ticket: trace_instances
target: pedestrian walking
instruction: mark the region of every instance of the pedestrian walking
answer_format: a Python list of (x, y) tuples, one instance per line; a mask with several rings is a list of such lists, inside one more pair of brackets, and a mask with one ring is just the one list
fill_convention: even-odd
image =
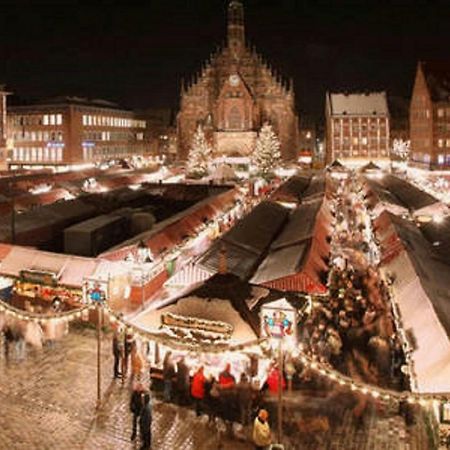
[(267, 410), (261, 409), (255, 419), (253, 429), (253, 441), (255, 445), (255, 450), (268, 450), (268, 449), (272, 442), (271, 432), (270, 427), (268, 421), (269, 416)]
[(124, 333), (123, 336), (123, 345), (124, 350), (122, 360), (122, 383), (124, 383), (126, 377), (128, 372), (129, 360), (130, 360), (131, 350), (133, 339), (132, 330), (129, 328), (127, 328)]
[(144, 397), (145, 391), (144, 386), (140, 383), (136, 383), (133, 388), (132, 393), (130, 400), (130, 410), (133, 415), (132, 424), (132, 428), (131, 441), (135, 440), (137, 432), (137, 426), (138, 418), (140, 417), (144, 402)]
[(249, 424), (251, 419), (252, 402), (253, 398), (253, 392), (252, 387), (246, 374), (242, 372), (240, 380), (237, 386), (237, 394), (240, 416), (241, 425), (245, 426)]
[(215, 423), (216, 419), (220, 412), (220, 390), (218, 382), (214, 377), (212, 377), (207, 390), (208, 413), (209, 418), (208, 423)]
[(192, 381), (191, 390), (191, 394), (194, 400), (195, 404), (195, 408), (197, 417), (200, 416), (203, 410), (203, 402), (205, 395), (205, 381), (206, 381), (204, 373), (204, 367), (200, 366), (196, 373), (194, 375)]
[(144, 366), (144, 362), (143, 358), (138, 350), (136, 341), (133, 341), (131, 345), (131, 361), (132, 377), (132, 381), (140, 381), (141, 379), (142, 373)]
[(5, 360), (9, 362), (10, 349), (10, 345), (14, 342), (15, 338), (15, 336), (11, 327), (11, 326), (7, 325), (4, 329), (4, 352)]
[(151, 431), (152, 419), (152, 406), (150, 398), (150, 395), (148, 392), (144, 394), (143, 404), (140, 416), (139, 423), (141, 442), (141, 446), (140, 450), (149, 450), (151, 447), (151, 439), (152, 435)]
[(119, 369), (120, 364), (121, 360), (121, 356), (123, 349), (123, 345), (121, 345), (120, 340), (120, 333), (118, 329), (117, 328), (114, 332), (112, 344), (112, 349), (114, 361), (113, 368), (113, 374), (114, 378), (120, 378), (122, 375)]
[(176, 382), (176, 388), (178, 400), (179, 404), (183, 406), (188, 404), (189, 398), (188, 394), (189, 392), (190, 380), (189, 369), (182, 357), (177, 363)]
[(172, 390), (174, 377), (176, 372), (172, 358), (172, 354), (169, 350), (164, 357), (163, 366), (164, 393), (164, 398), (166, 402), (170, 402), (172, 399)]

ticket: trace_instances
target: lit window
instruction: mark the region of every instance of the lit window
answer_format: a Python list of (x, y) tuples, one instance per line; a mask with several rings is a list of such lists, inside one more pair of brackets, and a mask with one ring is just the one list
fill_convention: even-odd
[(361, 141), (362, 143), (362, 145), (367, 145), (368, 141), (367, 137), (362, 137)]
[(57, 114), (56, 117), (56, 124), (58, 125), (62, 125), (62, 114)]
[(358, 145), (359, 140), (358, 139), (357, 137), (353, 137), (353, 145)]
[(43, 118), (43, 125), (49, 125), (49, 115), (44, 115)]
[(438, 157), (438, 164), (440, 165), (444, 164), (445, 158), (446, 157), (442, 154), (439, 154)]
[(88, 116), (84, 115), (82, 117), (82, 123), (85, 127), (87, 124), (87, 117)]
[(444, 117), (444, 109), (440, 108), (437, 111), (437, 116), (440, 118)]
[(441, 147), (441, 149), (444, 145), (444, 140), (442, 139), (438, 139), (438, 147)]
[(54, 114), (51, 114), (50, 117), (50, 125), (55, 125), (56, 121), (56, 118)]
[(446, 139), (446, 147), (450, 147), (450, 139)]

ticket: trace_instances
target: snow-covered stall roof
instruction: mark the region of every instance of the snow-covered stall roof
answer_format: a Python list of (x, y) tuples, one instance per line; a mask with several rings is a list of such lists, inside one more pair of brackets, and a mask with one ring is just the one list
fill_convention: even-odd
[[(421, 392), (450, 392), (450, 291), (448, 287), (448, 281), (450, 277), (450, 266), (442, 262), (436, 255), (434, 247), (424, 236), (418, 227), (409, 221), (385, 212), (382, 220), (390, 222), (402, 247), (390, 258), (385, 258), (381, 269), (393, 279), (394, 300), (398, 306), (404, 329), (412, 332), (414, 339), (412, 355), (417, 382), (417, 390)], [(389, 238), (391, 245), (399, 245), (393, 239)], [(389, 247), (385, 245), (384, 252), (389, 252)]]
[(394, 205), (394, 208), (388, 208), (392, 212), (402, 214), (407, 211), (412, 213), (417, 216), (423, 215), (444, 214), (447, 212), (447, 207), (439, 202), (436, 198), (415, 186), (407, 181), (392, 175), (386, 174), (381, 178), (376, 178), (365, 177), (366, 182), (372, 192), (378, 197), (378, 201), (387, 205)]
[(288, 201), (299, 202), (302, 198), (304, 193), (308, 187), (311, 181), (312, 177), (310, 176), (292, 176), (275, 191), (271, 196), (271, 200), (276, 201)]
[(211, 198), (207, 198), (185, 210), (178, 213), (165, 220), (158, 223), (149, 231), (137, 235), (102, 254), (100, 256), (110, 260), (123, 260), (130, 252), (134, 253), (139, 243), (142, 241), (150, 248), (153, 254), (158, 255), (176, 245), (180, 244), (185, 236), (194, 235), (198, 232), (196, 228), (199, 224), (199, 218), (202, 223), (212, 219), (214, 215), (229, 208), (239, 196), (239, 192), (235, 189), (229, 189), (225, 192), (223, 192)]
[(329, 93), (329, 102), (331, 109), (331, 115), (373, 115), (377, 116), (389, 114), (386, 94), (383, 90), (382, 92), (362, 93), (352, 93), (348, 94), (344, 93)]
[(370, 162), (362, 167), (360, 168), (361, 172), (377, 172), (382, 170), (380, 167), (371, 161)]
[(279, 232), (287, 219), (289, 214), (289, 210), (276, 203), (272, 202), (264, 201), (257, 206), (246, 216), (242, 219), (230, 230), (213, 244), (209, 250), (199, 259), (199, 264), (210, 271), (217, 272), (219, 268), (220, 253), (224, 247), (228, 271), (244, 279), (251, 276), (256, 266), (263, 257), (272, 241)]
[(11, 250), (3, 260), (0, 266), (0, 273), (7, 276), (19, 277), (22, 270), (26, 270), (53, 273), (57, 279), (59, 284), (75, 287), (81, 287), (85, 277), (92, 276), (100, 262), (94, 259), (46, 252), (30, 248), (15, 246)]
[[(330, 216), (323, 197), (318, 199), (313, 199), (301, 204), (291, 215), (286, 225), (280, 234), (271, 244), (268, 255), (259, 266), (251, 280), (252, 283), (266, 285), (283, 290), (305, 290), (310, 293), (323, 293), (326, 289), (321, 279), (322, 274), (326, 272), (327, 266), (323, 259), (328, 255), (329, 249), (327, 238), (330, 231)], [(295, 282), (286, 278), (296, 276)]]
[[(260, 312), (262, 305), (281, 298), (286, 298), (290, 305), (298, 310), (303, 309), (307, 300), (292, 293), (285, 294), (276, 290), (253, 286), (232, 274), (217, 274), (207, 280), (200, 286), (189, 291), (178, 298), (174, 298), (171, 304), (155, 311), (145, 312), (136, 318), (135, 324), (153, 330), (160, 329), (162, 315), (169, 313), (180, 318), (180, 324), (185, 319), (193, 318), (213, 322), (221, 322), (230, 325), (234, 328), (230, 337), (223, 336), (222, 339), (240, 343), (253, 341), (260, 336)], [(198, 342), (217, 339), (221, 336), (210, 332), (189, 331), (188, 326), (176, 331), (181, 336)], [(173, 330), (167, 330), (168, 334), (173, 335)], [(213, 324), (206, 322), (206, 328)]]
[(316, 175), (314, 176), (313, 176), (310, 183), (307, 188), (304, 192), (303, 194), (303, 198), (304, 200), (311, 197), (317, 196), (321, 196), (324, 194), (326, 187), (325, 176), (323, 175)]

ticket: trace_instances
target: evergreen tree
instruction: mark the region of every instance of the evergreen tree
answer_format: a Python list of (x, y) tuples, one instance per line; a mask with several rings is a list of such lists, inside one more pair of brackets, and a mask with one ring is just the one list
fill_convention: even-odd
[(268, 123), (264, 123), (258, 135), (254, 152), (252, 162), (257, 168), (257, 174), (267, 179), (274, 175), (274, 171), (281, 162), (280, 142), (277, 136), (274, 132), (271, 125)]
[(208, 175), (208, 165), (212, 156), (212, 149), (209, 145), (206, 139), (205, 134), (201, 125), (198, 125), (197, 129), (193, 137), (192, 145), (189, 153), (188, 164), (187, 162), (188, 175), (198, 178)]

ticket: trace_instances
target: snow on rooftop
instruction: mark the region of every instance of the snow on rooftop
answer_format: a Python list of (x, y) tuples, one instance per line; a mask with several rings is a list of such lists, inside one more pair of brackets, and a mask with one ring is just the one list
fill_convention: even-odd
[(388, 114), (388, 108), (386, 94), (383, 90), (383, 92), (361, 93), (346, 94), (344, 93), (330, 93), (329, 97), (331, 108), (331, 114), (338, 115), (384, 115)]

